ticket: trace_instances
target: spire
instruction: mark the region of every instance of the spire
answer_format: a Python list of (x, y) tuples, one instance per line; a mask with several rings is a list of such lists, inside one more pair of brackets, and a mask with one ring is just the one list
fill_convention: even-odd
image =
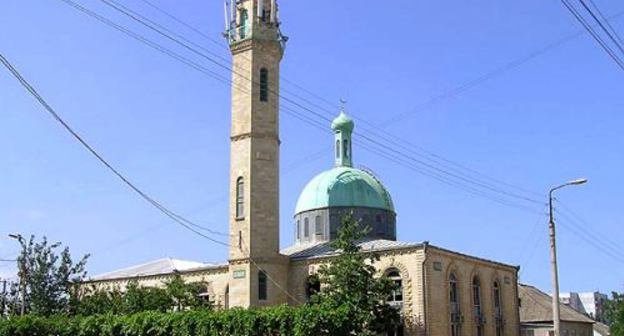
[(338, 167), (352, 167), (353, 162), (352, 159), (352, 134), (354, 127), (354, 123), (352, 119), (346, 115), (345, 109), (346, 101), (342, 99), (340, 100), (341, 106), (341, 111), (337, 118), (334, 119), (331, 126), (335, 136), (335, 165)]

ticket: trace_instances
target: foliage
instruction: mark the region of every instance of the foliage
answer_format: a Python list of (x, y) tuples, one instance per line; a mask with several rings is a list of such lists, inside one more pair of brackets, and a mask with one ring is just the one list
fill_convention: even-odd
[(351, 216), (347, 216), (343, 219), (343, 223), (336, 240), (332, 242), (332, 246), (342, 252), (327, 265), (320, 267), (319, 272), (322, 290), (312, 298), (312, 302), (329, 311), (345, 311), (348, 315), (348, 323), (341, 325), (347, 329), (341, 330), (340, 334), (375, 335), (381, 332), (393, 329), (399, 324), (400, 319), (399, 312), (385, 302), (394, 288), (394, 284), (384, 276), (378, 277), (374, 264), (380, 257), (372, 252), (363, 252), (356, 242), (368, 234), (368, 228), (362, 228)]
[(88, 255), (76, 262), (72, 260), (69, 248), (62, 248), (61, 243), (49, 243), (45, 237), (38, 243), (32, 235), (28, 241), (20, 236), (18, 237), (22, 250), (17, 260), (18, 276), (21, 282), (12, 284), (6, 298), (8, 314), (17, 314), (21, 313), (22, 300), (24, 300), (26, 313), (47, 316), (54, 314), (65, 313), (69, 312), (72, 283), (83, 280), (86, 275), (85, 268)]
[(616, 336), (624, 336), (624, 294), (620, 294), (613, 292), (613, 298), (609, 300), (606, 306), (605, 313), (606, 320), (607, 320), (611, 327), (611, 335)]
[(263, 309), (235, 309), (219, 311), (201, 310), (171, 313), (145, 312), (129, 315), (97, 315), (85, 317), (54, 316), (48, 318), (29, 315), (0, 321), (0, 336), (30, 336), (34, 335), (83, 336), (196, 336), (243, 335), (247, 336), (274, 335), (314, 336), (347, 335), (343, 332), (350, 329), (349, 312), (343, 307), (337, 310), (326, 310), (317, 305), (307, 305), (298, 307), (281, 306)]
[(211, 309), (210, 302), (199, 296), (206, 289), (199, 283), (186, 283), (179, 275), (175, 275), (172, 280), (166, 283), (164, 288), (148, 287), (141, 287), (135, 282), (131, 282), (123, 293), (118, 288), (106, 289), (91, 288), (76, 299), (73, 305), (73, 313), (85, 316), (101, 314), (132, 314), (149, 311), (160, 312), (189, 310), (206, 309)]

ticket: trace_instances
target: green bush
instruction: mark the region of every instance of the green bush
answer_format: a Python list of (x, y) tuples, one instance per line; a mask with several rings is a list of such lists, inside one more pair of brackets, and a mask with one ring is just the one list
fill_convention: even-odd
[(280, 306), (263, 309), (235, 309), (220, 311), (201, 310), (175, 313), (145, 312), (129, 315), (98, 315), (83, 317), (55, 316), (46, 318), (29, 315), (22, 317), (12, 317), (6, 320), (0, 320), (0, 336), (224, 336), (229, 335), (254, 336), (269, 335), (273, 336), (284, 335), (304, 336), (345, 335), (349, 333), (348, 308), (340, 308), (329, 311), (317, 306), (306, 306), (299, 307)]

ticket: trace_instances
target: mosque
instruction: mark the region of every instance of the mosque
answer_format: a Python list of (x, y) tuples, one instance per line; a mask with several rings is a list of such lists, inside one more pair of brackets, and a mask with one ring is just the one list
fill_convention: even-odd
[(518, 281), (518, 267), (456, 252), (424, 242), (410, 243), (398, 241), (396, 235), (397, 215), (391, 195), (378, 178), (371, 173), (353, 167), (354, 155), (352, 137), (355, 123), (342, 111), (332, 123), (335, 166), (312, 178), (300, 193), (293, 216), (293, 245), (280, 251), (279, 244), (279, 69), (287, 38), (281, 34), (277, 0), (233, 0), (228, 9), (226, 33), (232, 54), (232, 84), (229, 240), (229, 260), (221, 264), (210, 264), (170, 259), (163, 259), (115, 271), (91, 278), (87, 283), (102, 288), (118, 287), (122, 289), (132, 280), (144, 286), (159, 286), (178, 273), (188, 282), (201, 282), (205, 289), (204, 297), (218, 307), (253, 307), (286, 304), (296, 305), (306, 302), (315, 284), (310, 281), (321, 265), (328, 263), (340, 252), (332, 248), (330, 242), (336, 237), (343, 215), (351, 214), (363, 225), (370, 227), (368, 236), (359, 243), (363, 250), (377, 252), (381, 258), (375, 265), (380, 275), (385, 274), (399, 286), (388, 301), (402, 313), (404, 328), (395, 334), (414, 335), (431, 335), (520, 336)]

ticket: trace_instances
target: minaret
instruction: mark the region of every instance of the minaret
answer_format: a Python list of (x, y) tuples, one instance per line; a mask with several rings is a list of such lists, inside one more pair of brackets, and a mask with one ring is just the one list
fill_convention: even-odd
[(344, 105), (346, 102), (341, 99), (343, 106), (338, 117), (334, 119), (331, 126), (335, 136), (335, 163), (336, 167), (352, 167), (353, 162), (352, 153), (352, 133), (354, 129), (354, 121), (346, 115)]
[(277, 0), (232, 0), (229, 8), (229, 19), (226, 25), (226, 34), (232, 54), (232, 110), (230, 176), (230, 213), (229, 294), (228, 303), (230, 307), (248, 307), (287, 303), (287, 296), (279, 287), (286, 288), (288, 259), (279, 254), (279, 93), (279, 66), (284, 50), (285, 39), (279, 29)]

